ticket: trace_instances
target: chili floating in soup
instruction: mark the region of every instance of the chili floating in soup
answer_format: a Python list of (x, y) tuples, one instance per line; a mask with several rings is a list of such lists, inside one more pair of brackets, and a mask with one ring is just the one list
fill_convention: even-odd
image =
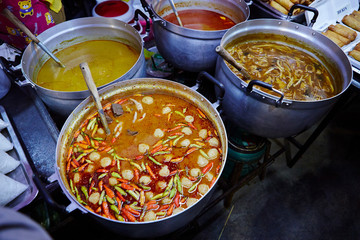
[[(251, 79), (256, 79), (271, 84), (274, 88), (279, 90), (284, 93), (284, 97), (291, 100), (306, 101), (320, 100), (332, 97), (338, 93), (333, 77), (323, 64), (316, 58), (303, 50), (277, 42), (263, 41), (250, 41), (243, 43), (243, 42), (234, 44), (226, 48), (229, 53), (234, 57), (237, 62), (241, 63), (251, 76)], [(233, 67), (228, 64), (232, 71), (241, 78), (243, 78), (242, 74)], [(275, 92), (265, 89), (263, 91), (273, 94)]]
[[(212, 11), (208, 10), (196, 9), (190, 10), (184, 10), (178, 11), (179, 17), (183, 25), (183, 27), (191, 29), (200, 30), (205, 30), (209, 31), (220, 30), (228, 29), (235, 25), (235, 22), (230, 19), (222, 14)], [(162, 18), (165, 20), (174, 24), (179, 25), (176, 17), (174, 13), (172, 13)], [(241, 21), (246, 20), (244, 16)]]
[(211, 122), (202, 111), (185, 100), (172, 96), (160, 94), (148, 95), (137, 94), (123, 99), (118, 99), (104, 106), (108, 121), (111, 134), (106, 135), (97, 112), (86, 119), (75, 133), (67, 158), (66, 176), (72, 192), (80, 203), (84, 205), (87, 209), (107, 218), (123, 221), (151, 221), (164, 218), (178, 213), (197, 202), (211, 187), (217, 179), (222, 163), (221, 143), (216, 130)]
[(110, 40), (92, 40), (73, 45), (62, 50), (55, 54), (66, 67), (65, 68), (59, 67), (57, 63), (50, 59), (43, 65), (37, 75), (36, 82), (38, 85), (51, 90), (62, 91), (82, 91), (87, 89), (79, 64), (83, 62), (87, 62), (91, 71), (95, 84), (99, 87), (117, 79), (129, 71), (136, 62), (140, 55), (140, 53), (132, 47), (124, 43)]

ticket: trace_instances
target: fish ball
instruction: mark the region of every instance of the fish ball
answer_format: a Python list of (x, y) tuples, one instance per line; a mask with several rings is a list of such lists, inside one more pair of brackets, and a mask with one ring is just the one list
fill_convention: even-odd
[(156, 220), (156, 215), (154, 211), (148, 211), (144, 216), (144, 221), (152, 221)]
[(159, 175), (163, 177), (165, 177), (169, 176), (170, 172), (170, 171), (167, 165), (163, 166), (159, 172)]
[(167, 187), (167, 183), (164, 181), (158, 181), (157, 183), (157, 187), (161, 189), (165, 189)]
[(150, 191), (146, 191), (148, 192), (145, 192), (145, 197), (147, 201), (150, 201), (154, 195), (154, 193)]
[(95, 165), (91, 164), (89, 164), (86, 168), (85, 172), (89, 173), (93, 173), (95, 170)]
[(105, 157), (100, 160), (100, 164), (103, 168), (107, 167), (111, 165), (112, 161), (110, 157)]
[(219, 153), (217, 149), (215, 148), (213, 148), (209, 150), (207, 154), (209, 156), (210, 160), (216, 159), (217, 158)]
[(191, 123), (194, 121), (194, 117), (190, 115), (186, 115), (188, 116), (185, 116), (185, 121)]
[(105, 134), (105, 132), (103, 128), (98, 128), (97, 131), (97, 133), (101, 135), (104, 134)]
[(163, 204), (170, 204), (172, 201), (173, 200), (168, 197), (166, 197), (162, 199), (161, 202)]
[(112, 186), (114, 186), (118, 184), (118, 180), (114, 177), (110, 177), (109, 180), (109, 184)]
[(89, 159), (92, 161), (96, 161), (100, 159), (101, 157), (101, 155), (97, 152), (92, 152), (91, 154), (90, 152)]
[(207, 130), (205, 129), (201, 129), (199, 132), (199, 137), (201, 137), (203, 139), (207, 138)]
[(142, 102), (149, 105), (153, 103), (154, 101), (154, 99), (153, 98), (149, 96), (145, 96), (142, 100)]
[(198, 201), (196, 198), (190, 198), (192, 197), (188, 198), (188, 200), (186, 202), (187, 207), (191, 207), (193, 205)]
[(167, 114), (171, 112), (171, 108), (169, 107), (164, 107), (162, 110), (162, 114)]
[(178, 208), (174, 209), (173, 211), (173, 215), (177, 214), (183, 211), (185, 209), (181, 207)]
[(138, 150), (140, 153), (144, 153), (148, 151), (150, 147), (149, 146), (149, 145), (142, 143), (138, 145)]
[(80, 182), (81, 178), (80, 173), (75, 173), (73, 177), (74, 184), (75, 183), (76, 183)]
[(206, 184), (199, 184), (198, 189), (198, 190), (200, 194), (205, 195), (209, 190), (209, 186)]
[(182, 186), (186, 188), (190, 188), (192, 185), (193, 184), (191, 180), (186, 177), (182, 177), (181, 180)]
[(201, 170), (198, 168), (192, 168), (190, 171), (190, 175), (193, 177), (197, 177), (201, 175)]
[(84, 138), (80, 133), (76, 139), (77, 142), (81, 142), (85, 140)]
[(201, 155), (199, 155), (197, 163), (198, 163), (199, 167), (205, 167), (209, 162), (206, 158)]
[(155, 129), (153, 136), (154, 134), (154, 137), (161, 138), (164, 136), (164, 133), (160, 128), (156, 128), (158, 129)]
[(122, 171), (122, 177), (127, 180), (131, 180), (134, 176), (134, 175), (133, 171), (129, 169), (126, 169)]
[(184, 140), (180, 142), (180, 145), (183, 147), (188, 147), (190, 144), (191, 143), (189, 139), (184, 139)]
[(151, 180), (150, 176), (144, 175), (145, 176), (141, 176), (139, 180), (140, 184), (146, 185), (150, 184)]
[(187, 135), (191, 135), (192, 134), (192, 130), (188, 127), (183, 127), (185, 128), (182, 128), (181, 132), (182, 132)]
[(93, 204), (97, 204), (99, 202), (100, 198), (100, 193), (98, 192), (94, 192), (89, 196), (89, 200), (88, 198), (89, 202), (91, 202)]
[(212, 173), (209, 172), (205, 174), (205, 178), (209, 181), (213, 181), (212, 180), (214, 176)]
[(218, 147), (219, 143), (218, 139), (214, 137), (209, 140), (209, 145), (213, 147)]

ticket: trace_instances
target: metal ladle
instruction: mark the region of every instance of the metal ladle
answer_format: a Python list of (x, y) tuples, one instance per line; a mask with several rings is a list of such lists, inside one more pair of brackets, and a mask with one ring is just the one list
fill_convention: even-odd
[(171, 6), (176, 17), (178, 22), (179, 22), (180, 26), (183, 27), (182, 21), (181, 20), (179, 16), (174, 3), (173, 0), (168, 0)]
[(4, 8), (2, 12), (2, 14), (10, 20), (13, 24), (19, 28), (33, 41), (44, 51), (57, 63), (62, 67), (64, 68), (65, 66), (42, 42), (24, 25), (10, 10), (6, 8)]
[(252, 78), (242, 65), (235, 60), (225, 48), (220, 45), (218, 46), (217, 46), (215, 50), (220, 56), (234, 67), (241, 73), (242, 73), (246, 81)]
[(92, 77), (91, 72), (87, 63), (85, 62), (79, 65), (88, 88), (92, 96), (99, 113), (100, 119), (105, 129), (107, 135), (110, 135), (111, 132), (108, 125), (103, 108), (101, 104), (99, 95), (95, 84)]

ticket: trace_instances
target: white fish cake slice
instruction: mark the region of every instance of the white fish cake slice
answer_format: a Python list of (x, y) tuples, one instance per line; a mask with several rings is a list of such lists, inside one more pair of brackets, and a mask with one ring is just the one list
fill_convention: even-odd
[(9, 124), (1, 119), (0, 120), (0, 130), (1, 130), (9, 126)]
[(12, 149), (13, 149), (13, 145), (4, 135), (0, 133), (0, 150), (8, 151)]
[(15, 159), (3, 150), (0, 150), (0, 173), (6, 174), (12, 171), (19, 166), (20, 162), (19, 161)]
[(0, 190), (1, 188), (0, 195), (0, 206), (4, 206), (13, 200), (25, 191), (28, 187), (28, 186), (9, 177), (1, 173), (0, 174)]

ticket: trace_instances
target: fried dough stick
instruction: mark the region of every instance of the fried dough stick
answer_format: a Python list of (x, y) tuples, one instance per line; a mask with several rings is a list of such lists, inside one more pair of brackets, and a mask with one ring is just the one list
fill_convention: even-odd
[(349, 52), (349, 55), (358, 61), (360, 61), (360, 51), (356, 50), (353, 50)]
[(328, 32), (330, 31), (325, 31), (327, 32), (323, 32), (322, 34), (329, 38), (331, 40), (339, 46), (339, 47), (343, 47), (345, 45), (344, 42), (343, 42), (337, 38), (331, 35), (332, 34)]

